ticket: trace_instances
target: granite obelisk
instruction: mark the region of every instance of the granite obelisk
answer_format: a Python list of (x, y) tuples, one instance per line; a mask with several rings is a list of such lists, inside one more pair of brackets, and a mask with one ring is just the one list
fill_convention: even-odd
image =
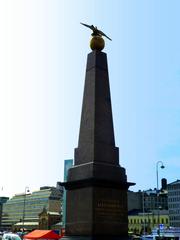
[(104, 41), (101, 35), (96, 34), (92, 37), (90, 45), (92, 50), (88, 55), (87, 61), (83, 101), (78, 146), (75, 150), (75, 159), (74, 166), (69, 169), (67, 182), (63, 183), (67, 191), (66, 214), (66, 225), (65, 230), (66, 234), (65, 238), (72, 239), (126, 239), (128, 235), (127, 198), (127, 193), (128, 187), (133, 183), (128, 183), (125, 169), (119, 165), (119, 150), (115, 145), (113, 122), (112, 113), (110, 92), (108, 71), (107, 58), (106, 53), (102, 52), (104, 45)]

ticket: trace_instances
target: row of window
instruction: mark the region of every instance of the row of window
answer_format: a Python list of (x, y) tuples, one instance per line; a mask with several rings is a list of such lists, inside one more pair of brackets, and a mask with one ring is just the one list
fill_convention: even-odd
[[(150, 198), (145, 198), (144, 201), (153, 201), (151, 202), (157, 201), (157, 195), (156, 197)], [(162, 202), (160, 201), (166, 201), (167, 197), (160, 197), (159, 195), (158, 201)]]
[[(10, 218), (18, 216), (22, 216), (23, 214), (23, 212), (15, 212), (9, 213), (9, 211), (7, 215), (5, 212), (2, 216), (3, 220), (5, 218)], [(42, 208), (39, 208), (39, 209), (32, 211), (34, 210), (25, 211), (25, 215), (27, 216), (34, 215), (38, 215), (42, 210)]]
[(179, 189), (180, 191), (180, 184), (175, 184), (177, 185), (170, 185), (168, 186), (168, 190), (175, 190)]
[[(49, 198), (26, 198), (26, 200), (25, 200), (27, 204), (30, 203), (31, 204), (36, 203), (41, 201), (42, 202), (49, 200)], [(10, 200), (4, 204), (4, 206), (15, 205), (15, 204), (18, 205), (23, 205), (24, 203), (24, 199), (20, 199), (15, 201), (14, 200)]]
[[(145, 223), (154, 223), (154, 224), (158, 223), (158, 219), (154, 219), (156, 218), (152, 219), (129, 219), (129, 223), (132, 224), (139, 224), (142, 223), (140, 224)], [(164, 219), (164, 218), (161, 219), (160, 217), (160, 223), (164, 224), (168, 224), (168, 218)]]
[[(3, 208), (3, 212), (16, 212), (14, 211), (22, 212), (23, 210), (23, 206), (19, 205), (21, 206), (15, 206), (11, 205), (13, 206), (6, 206)], [(26, 204), (25, 207), (26, 211), (28, 209), (33, 209), (42, 208), (42, 206), (47, 206), (48, 204), (48, 202), (44, 203), (40, 202), (39, 201), (37, 205), (37, 203), (35, 204), (30, 205), (32, 204)]]
[(169, 213), (170, 215), (175, 214), (180, 214), (180, 209), (176, 209), (174, 210), (169, 210)]
[(172, 202), (176, 202), (180, 201), (180, 197), (171, 197), (167, 199), (169, 200), (167, 201)]
[(180, 216), (170, 216), (170, 221), (176, 220), (180, 220)]
[(174, 191), (169, 191), (168, 193), (168, 197), (171, 196), (179, 196), (180, 195), (180, 191), (176, 191), (178, 190)]
[(174, 204), (170, 204), (168, 205), (169, 209), (180, 208), (180, 203), (176, 203)]

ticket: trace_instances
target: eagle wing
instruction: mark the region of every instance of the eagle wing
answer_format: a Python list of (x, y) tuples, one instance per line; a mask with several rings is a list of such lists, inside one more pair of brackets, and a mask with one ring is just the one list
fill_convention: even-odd
[(112, 41), (112, 39), (110, 38), (100, 30), (98, 30), (98, 33), (102, 35), (103, 36), (104, 36), (110, 40)]
[(89, 28), (90, 28), (93, 32), (94, 30), (95, 29), (93, 25), (83, 24), (85, 23), (79, 23)]

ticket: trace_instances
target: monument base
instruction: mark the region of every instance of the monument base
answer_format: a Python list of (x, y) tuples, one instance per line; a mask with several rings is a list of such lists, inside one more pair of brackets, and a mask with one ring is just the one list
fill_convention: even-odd
[(86, 186), (76, 189), (67, 190), (67, 206), (66, 225), (65, 227), (67, 236), (111, 236), (109, 235), (118, 236), (124, 236), (127, 234), (128, 230), (127, 205), (127, 189), (112, 188), (103, 186)]
[(101, 235), (103, 236), (64, 236), (60, 239), (65, 240), (127, 240), (129, 239), (128, 236), (115, 236), (109, 235), (111, 236), (107, 235), (109, 236), (105, 235)]
[[(102, 171), (92, 171), (97, 178), (94, 177), (86, 179), (81, 179), (79, 174), (76, 175), (76, 181), (70, 181), (61, 183), (67, 190), (66, 194), (67, 199), (66, 204), (67, 207), (66, 212), (66, 225), (65, 227), (67, 235), (64, 240), (74, 240), (78, 239), (91, 240), (103, 240), (107, 239), (118, 240), (118, 239), (127, 240), (128, 227), (127, 206), (127, 190), (129, 186), (133, 184), (126, 181), (126, 177), (124, 168), (118, 167), (113, 167), (114, 172), (109, 166), (109, 173), (104, 174), (104, 169), (102, 166)], [(73, 180), (75, 175), (70, 173), (69, 178)], [(113, 178), (112, 176), (113, 181), (108, 178), (113, 172)], [(102, 179), (101, 177), (106, 175), (108, 179)], [(73, 170), (80, 170), (77, 168), (72, 168), (72, 173), (74, 173)], [(86, 171), (81, 171), (84, 173), (81, 175), (85, 175)], [(80, 180), (77, 180), (79, 176)], [(98, 176), (97, 172), (100, 174)], [(123, 181), (119, 181), (122, 179)]]

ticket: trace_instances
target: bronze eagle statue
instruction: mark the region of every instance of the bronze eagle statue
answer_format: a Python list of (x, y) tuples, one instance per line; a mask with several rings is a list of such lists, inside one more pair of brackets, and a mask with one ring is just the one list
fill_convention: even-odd
[(110, 40), (112, 41), (112, 39), (110, 38), (104, 33), (95, 26), (94, 25), (90, 25), (82, 23), (79, 23), (89, 28), (93, 31), (92, 36), (104, 36)]

